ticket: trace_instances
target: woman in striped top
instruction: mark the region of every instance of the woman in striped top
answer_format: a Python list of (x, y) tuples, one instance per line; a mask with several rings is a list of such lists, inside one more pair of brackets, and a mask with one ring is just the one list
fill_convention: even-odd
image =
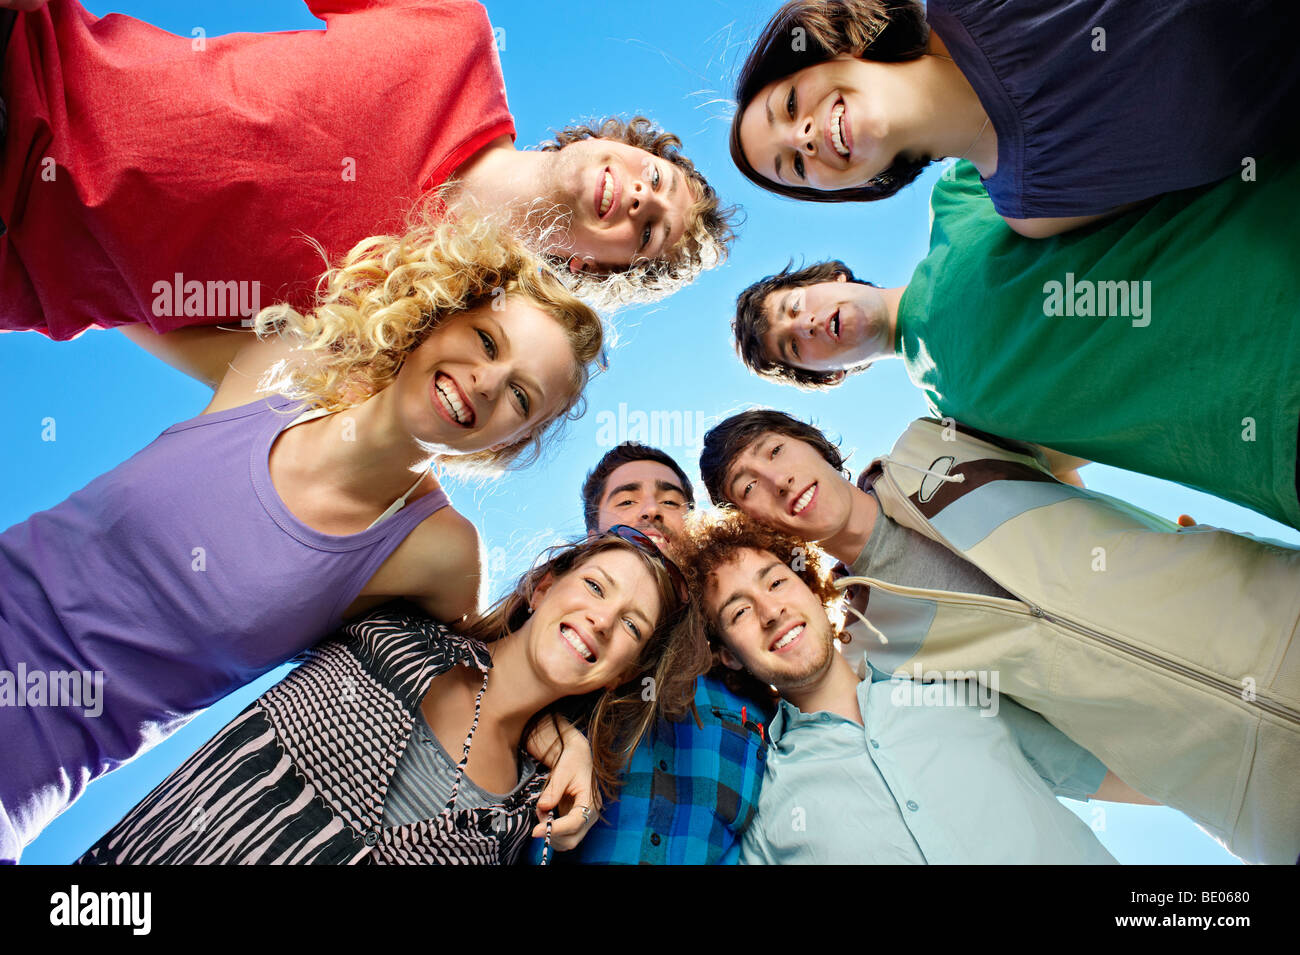
[(533, 824), (533, 810), (546, 778), (521, 748), (533, 730), (566, 717), (587, 730), (595, 780), (605, 794), (613, 794), (622, 765), (654, 718), (684, 716), (692, 697), (694, 679), (708, 664), (707, 652), (677, 626), (685, 606), (685, 588), (679, 570), (641, 532), (619, 525), (606, 534), (562, 548), (548, 556), (490, 611), (458, 636), (406, 604), (388, 604), (307, 653), (307, 661), (250, 706), (142, 801), (78, 861), (87, 864), (311, 863), (338, 864), (508, 863), (517, 858), (529, 834), (550, 836), (549, 823)]

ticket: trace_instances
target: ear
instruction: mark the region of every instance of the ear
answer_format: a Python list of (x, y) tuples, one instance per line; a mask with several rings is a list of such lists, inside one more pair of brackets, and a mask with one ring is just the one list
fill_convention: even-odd
[(835, 281), (843, 283), (848, 281), (848, 277), (846, 273), (840, 272), (836, 274)]
[(744, 670), (744, 664), (734, 655), (730, 649), (724, 646), (720, 648), (719, 655), (719, 659), (724, 665), (730, 669), (738, 671)]
[(553, 585), (555, 581), (555, 577), (551, 571), (547, 571), (534, 587), (532, 595), (529, 601), (530, 612), (534, 611), (537, 605), (544, 597)]
[(847, 376), (846, 370), (839, 370), (826, 373), (824, 377), (823, 382), (828, 385), (838, 385), (842, 383)]
[(568, 268), (571, 273), (578, 274), (588, 271), (591, 267), (593, 263), (589, 257), (585, 257), (575, 254), (568, 260)]

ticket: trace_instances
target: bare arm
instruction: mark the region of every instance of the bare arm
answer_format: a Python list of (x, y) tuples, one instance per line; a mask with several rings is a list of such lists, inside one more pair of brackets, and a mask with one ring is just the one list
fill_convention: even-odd
[(466, 616), (478, 613), (481, 605), (482, 567), (482, 546), (476, 529), (465, 517), (449, 507), (444, 507), (420, 523), (384, 562), (362, 591), (362, 597), (404, 597), (416, 603), (434, 619), (446, 624), (455, 624)]
[(135, 344), (174, 368), (215, 390), (221, 382), (239, 351), (256, 337), (250, 329), (215, 326), (196, 326), (159, 334), (144, 324), (120, 326), (121, 333)]
[(1022, 236), (1033, 239), (1048, 238), (1115, 217), (1138, 206), (1141, 202), (1132, 202), (1101, 214), (1071, 217), (1052, 217), (1016, 219), (1003, 216), (1004, 220), (1012, 230)]
[(1085, 459), (1065, 454), (1043, 446), (1038, 446), (1044, 457), (1049, 468), (1055, 477), (1062, 482), (1081, 488), (1085, 486), (1078, 473), (1078, 469), (1092, 462)]
[(1153, 800), (1138, 792), (1118, 778), (1113, 772), (1108, 771), (1098, 789), (1090, 798), (1106, 801), (1148, 805), (1161, 805), (1157, 801)]

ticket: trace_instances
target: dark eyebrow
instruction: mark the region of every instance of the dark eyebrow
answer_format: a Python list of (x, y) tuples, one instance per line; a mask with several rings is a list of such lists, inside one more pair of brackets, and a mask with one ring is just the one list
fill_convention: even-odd
[[(545, 393), (540, 384), (531, 374), (520, 370), (517, 375), (525, 386), (525, 390), (532, 393), (534, 407), (530, 407), (528, 416), (531, 417), (533, 412), (544, 404), (546, 397)], [(502, 326), (494, 320), (490, 319), (496, 327), (496, 329), (504, 348), (499, 348), (498, 357), (500, 357), (500, 351), (510, 351), (510, 339)]]
[[(784, 565), (773, 557), (772, 561), (756, 572), (753, 578), (754, 583), (759, 583), (776, 568)], [(718, 623), (721, 630), (723, 613), (727, 606), (743, 598), (743, 594), (737, 589), (731, 596), (720, 605), (716, 613)]]
[(633, 482), (618, 486), (610, 491), (606, 496), (606, 501), (622, 493), (634, 492), (640, 490), (643, 482)]
[[(775, 126), (775, 120), (773, 111), (770, 104), (772, 95), (777, 91), (774, 89), (772, 94), (770, 94), (764, 103), (767, 119), (770, 127)], [(778, 150), (775, 160), (775, 173), (776, 179), (784, 182), (781, 177), (781, 167), (782, 163), (780, 154)]]
[(679, 486), (671, 482), (660, 480), (656, 480), (656, 488), (658, 492), (675, 492), (685, 497), (685, 491)]

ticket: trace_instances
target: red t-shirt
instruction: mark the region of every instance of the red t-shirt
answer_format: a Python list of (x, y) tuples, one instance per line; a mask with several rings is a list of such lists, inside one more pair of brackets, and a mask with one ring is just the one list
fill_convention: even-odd
[(37, 329), (56, 340), (72, 338), (90, 325), (109, 326), (146, 321), (159, 333), (187, 325), (235, 322), (278, 300), (305, 303), (326, 263), (303, 236), (318, 240), (333, 260), (368, 235), (399, 229), (414, 200), (440, 184), (469, 157), (500, 135), (515, 135), (491, 26), (481, 4), (459, 0), (305, 0), (327, 30), (182, 38), (118, 13), (97, 19), (73, 0), (56, 0), (38, 12), (19, 14), (2, 70), (10, 123), (0, 169), (0, 215), (9, 230), (0, 241), (0, 329)]

